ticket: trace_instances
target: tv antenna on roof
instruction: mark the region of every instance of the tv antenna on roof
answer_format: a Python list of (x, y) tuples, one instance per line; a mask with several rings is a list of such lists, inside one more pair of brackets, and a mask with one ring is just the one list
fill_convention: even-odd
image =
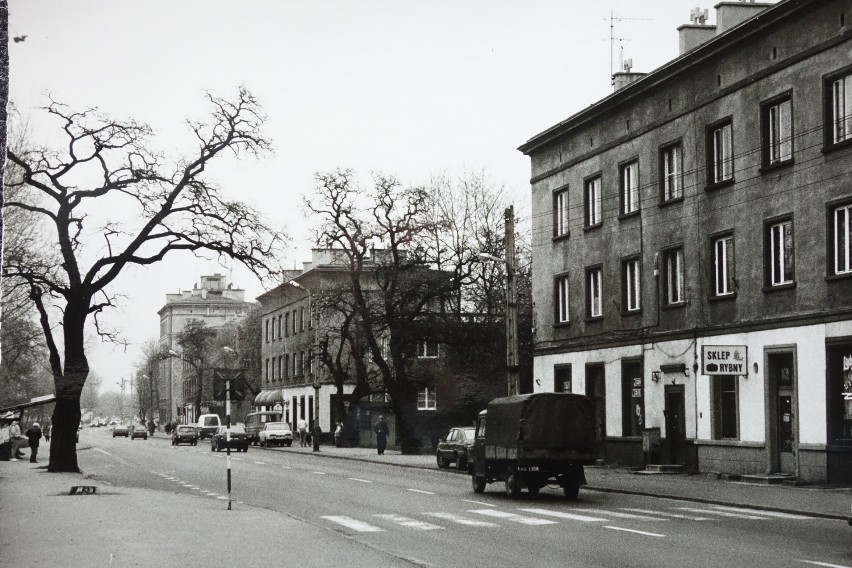
[[(613, 87), (615, 83), (613, 78), (615, 72), (613, 64), (615, 43), (617, 40), (618, 42), (631, 41), (627, 38), (616, 37), (614, 29), (615, 22), (628, 21), (654, 21), (650, 18), (639, 18), (617, 17), (611, 11), (610, 18), (610, 72), (611, 84)], [(624, 70), (623, 55), (623, 51), (620, 60), (620, 70)], [(632, 67), (632, 58), (629, 61)], [(619, 47), (623, 50), (623, 46), (619, 46)]]

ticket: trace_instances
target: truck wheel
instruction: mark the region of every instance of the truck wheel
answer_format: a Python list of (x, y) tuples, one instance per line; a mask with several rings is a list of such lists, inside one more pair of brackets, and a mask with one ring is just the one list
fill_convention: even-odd
[(537, 495), (539, 492), (542, 486), (537, 482), (528, 482), (527, 486), (528, 492), (532, 495)]
[(472, 475), (471, 480), (472, 478), (472, 488), (475, 493), (483, 493), (486, 486), (486, 482), (485, 477), (482, 476)]
[(449, 462), (439, 454), (437, 456), (437, 464), (439, 468), (448, 468), (449, 466)]
[(458, 456), (457, 455), (456, 461), (456, 465), (457, 469), (463, 471), (467, 470), (467, 459), (462, 458)]
[(505, 485), (505, 489), (507, 495), (513, 498), (519, 495), (521, 490), (516, 473), (510, 470), (506, 472)]
[(569, 500), (576, 500), (578, 496), (580, 487), (578, 482), (573, 479), (564, 481), (563, 490), (565, 497)]

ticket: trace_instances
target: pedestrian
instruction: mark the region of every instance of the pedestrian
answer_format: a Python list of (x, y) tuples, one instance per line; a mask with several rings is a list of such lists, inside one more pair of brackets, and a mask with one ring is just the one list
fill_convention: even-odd
[(338, 420), (334, 434), (335, 446), (337, 447), (341, 447), (344, 430), (343, 422)]
[(46, 422), (42, 430), (44, 436), (46, 441), (50, 442), (51, 430), (51, 426), (50, 422)]
[(37, 454), (40, 440), (42, 436), (42, 431), (39, 426), (39, 422), (34, 422), (33, 425), (28, 428), (25, 433), (26, 437), (27, 437), (31, 453), (30, 458), (30, 463), (37, 463)]
[(12, 452), (11, 455), (11, 461), (16, 461), (25, 457), (25, 455), (20, 451), (20, 447), (24, 441), (24, 439), (21, 434), (20, 426), (17, 420), (14, 420), (10, 426), (9, 431)]
[(149, 418), (147, 426), (150, 436), (153, 436), (155, 431), (155, 424), (153, 420)]
[(374, 428), (376, 434), (378, 455), (383, 455), (385, 450), (389, 433), (389, 427), (383, 415), (381, 415)]
[(297, 423), (297, 430), (299, 434), (301, 447), (307, 447), (307, 433), (308, 427), (307, 423), (304, 418), (300, 418)]

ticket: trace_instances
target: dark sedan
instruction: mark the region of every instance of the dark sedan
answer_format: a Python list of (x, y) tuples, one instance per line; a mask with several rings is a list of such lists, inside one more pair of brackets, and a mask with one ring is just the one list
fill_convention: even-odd
[(119, 436), (128, 437), (130, 432), (130, 427), (126, 424), (115, 424), (113, 428), (112, 435), (113, 438)]
[(198, 437), (198, 432), (196, 427), (192, 425), (177, 425), (172, 432), (171, 439), (172, 445), (178, 445), (182, 443), (187, 443), (191, 445), (197, 445)]
[(247, 452), (249, 443), (244, 426), (240, 424), (230, 426), (230, 445), (227, 440), (227, 426), (219, 426), (211, 438), (211, 451), (219, 451), (228, 448), (229, 444), (231, 450)]
[(455, 427), (450, 430), (446, 438), (438, 443), (436, 454), (437, 460), (437, 465), (441, 468), (447, 468), (454, 462), (459, 470), (466, 470), (473, 455), (472, 451), (475, 435), (475, 428), (471, 427)]

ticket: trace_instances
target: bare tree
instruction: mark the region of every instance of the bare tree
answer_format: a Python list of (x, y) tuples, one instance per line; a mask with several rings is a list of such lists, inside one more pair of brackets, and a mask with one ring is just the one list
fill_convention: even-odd
[[(109, 287), (128, 265), (150, 266), (172, 252), (210, 253), (240, 261), (262, 279), (273, 278), (279, 271), (277, 263), (282, 237), (264, 223), (258, 212), (243, 203), (225, 200), (219, 188), (204, 176), (208, 166), (223, 154), (256, 155), (270, 149), (260, 130), (264, 117), (258, 103), (246, 89), (240, 89), (233, 102), (207, 93), (212, 112), (208, 122), (188, 122), (198, 144), (195, 153), (171, 164), (149, 148), (150, 127), (133, 121), (115, 121), (99, 115), (93, 110), (76, 112), (53, 100), (44, 111), (58, 122), (66, 143), (59, 149), (39, 148), (7, 152), (8, 160), (20, 168), (20, 174), (8, 183), (24, 192), (20, 199), (6, 200), (5, 210), (29, 210), (50, 225), (51, 250), (57, 250), (61, 262), (52, 264), (39, 255), (6, 256), (3, 275), (24, 281), (38, 314), (48, 351), (57, 400), (52, 422), (55, 429), (51, 441), (49, 471), (78, 471), (75, 434), (80, 418), (80, 395), (89, 372), (84, 340), (86, 325), (93, 321), (100, 336), (116, 340), (117, 334), (98, 325), (98, 315), (117, 299)], [(96, 219), (106, 210), (127, 212), (126, 223), (113, 218), (99, 223)], [(54, 308), (61, 310), (62, 337), (54, 337)]]

